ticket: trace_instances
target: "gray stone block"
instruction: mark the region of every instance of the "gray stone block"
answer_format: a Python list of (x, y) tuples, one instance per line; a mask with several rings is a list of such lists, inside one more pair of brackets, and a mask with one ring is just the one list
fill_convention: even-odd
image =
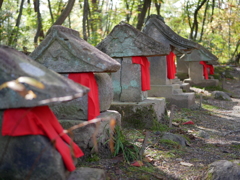
[[(93, 147), (92, 138), (94, 133), (97, 131), (98, 132), (96, 136), (98, 143), (99, 146), (104, 146), (107, 141), (109, 138), (109, 125), (110, 119), (115, 119), (118, 125), (121, 126), (121, 115), (117, 111), (107, 110), (109, 111), (102, 112), (98, 117), (103, 119), (98, 127), (96, 123), (93, 123), (76, 129), (72, 132), (74, 141), (84, 152), (88, 149), (94, 148)], [(60, 123), (64, 129), (68, 129), (73, 126), (81, 123), (85, 121), (82, 121), (71, 119), (68, 119), (64, 120), (59, 120)]]
[(165, 98), (153, 98), (149, 97), (143, 101), (138, 103), (130, 102), (113, 102), (110, 108), (111, 109), (118, 111), (122, 116), (122, 126), (124, 127), (145, 128), (151, 128), (153, 127), (155, 122), (158, 122), (163, 123), (164, 121), (165, 105)]

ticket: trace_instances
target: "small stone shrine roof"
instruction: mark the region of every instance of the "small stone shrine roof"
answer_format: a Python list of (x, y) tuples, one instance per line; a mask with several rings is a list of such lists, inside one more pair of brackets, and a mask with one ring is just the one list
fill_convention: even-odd
[(218, 64), (217, 62), (218, 58), (214, 55), (207, 49), (201, 45), (199, 44), (198, 44), (200, 48), (198, 49), (193, 50), (189, 55), (188, 53), (184, 59), (186, 61), (207, 61), (211, 64)]
[(51, 70), (48, 69), (44, 66), (36, 62), (26, 55), (12, 48), (5, 46), (0, 46), (0, 85), (1, 85), (7, 82), (19, 79), (21, 77), (25, 77), (32, 78), (36, 80), (44, 85), (43, 89), (30, 85), (26, 81), (21, 85), (24, 85), (27, 91), (31, 90), (36, 94), (36, 98), (27, 100), (17, 92), (7, 87), (0, 90), (0, 109), (16, 108), (25, 107), (32, 107), (49, 104), (56, 102), (68, 101), (69, 100), (83, 96), (89, 89), (76, 83)]
[(99, 43), (96, 47), (105, 53), (112, 57), (122, 57), (143, 56), (162, 56), (166, 55), (170, 53), (170, 47), (161, 43), (156, 41), (127, 23), (121, 22), (120, 24), (116, 25), (108, 36)]
[(59, 73), (67, 73), (90, 72), (115, 72), (121, 68), (119, 63), (84, 40), (80, 38), (79, 32), (59, 25), (55, 25), (51, 28), (50, 32), (41, 43), (29, 56), (38, 62), (42, 64), (48, 68), (53, 70)]
[(181, 53), (190, 53), (191, 50), (199, 48), (197, 43), (194, 42), (184, 38), (180, 36), (176, 33), (168, 26), (165, 23), (162, 16), (158, 15), (150, 15), (147, 19), (143, 31), (144, 33), (149, 34), (148, 31), (152, 29), (154, 26), (157, 30), (158, 31), (154, 31), (152, 35), (150, 36), (157, 40), (163, 43), (164, 44), (173, 46), (175, 51), (177, 51), (176, 54)]

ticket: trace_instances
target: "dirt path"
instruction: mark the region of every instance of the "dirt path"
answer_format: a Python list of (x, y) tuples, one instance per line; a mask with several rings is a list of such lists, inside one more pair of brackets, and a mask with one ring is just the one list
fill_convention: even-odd
[[(239, 159), (240, 155), (240, 81), (240, 68), (236, 68), (230, 73), (236, 78), (232, 79), (226, 79), (223, 85), (224, 89), (229, 93), (232, 98), (232, 101), (217, 100), (207, 96), (203, 97), (202, 107), (194, 109), (176, 109), (174, 116), (174, 122), (180, 125), (171, 129), (172, 133), (182, 134), (189, 142), (189, 146), (185, 147), (181, 147), (175, 144), (169, 144), (161, 142), (161, 132), (155, 131), (150, 131), (150, 136), (144, 156), (147, 158), (143, 159), (144, 166), (140, 167), (136, 167), (124, 162), (121, 155), (115, 158), (101, 159), (98, 161), (88, 163), (87, 166), (96, 167), (105, 169), (109, 180), (138, 180), (161, 179), (168, 180), (172, 179), (185, 180), (202, 180), (208, 165), (213, 162), (219, 160), (230, 160)], [(129, 140), (136, 144), (141, 145), (138, 139), (143, 139), (146, 131), (142, 130), (124, 129), (124, 134), (128, 136)], [(182, 125), (182, 122), (193, 121), (194, 125)], [(196, 96), (196, 103), (199, 103), (199, 96)], [(239, 131), (239, 132), (233, 133), (229, 132)]]

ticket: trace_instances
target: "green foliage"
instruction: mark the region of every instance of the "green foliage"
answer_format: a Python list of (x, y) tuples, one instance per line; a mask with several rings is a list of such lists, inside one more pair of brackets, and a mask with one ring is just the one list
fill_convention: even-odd
[(123, 132), (119, 126), (116, 126), (114, 136), (114, 141), (115, 143), (113, 156), (117, 156), (118, 154), (122, 153), (125, 161), (128, 162), (130, 162), (134, 160), (137, 160), (139, 155), (139, 148), (135, 145), (128, 142), (130, 141), (127, 141), (126, 137), (123, 133)]
[(86, 159), (87, 162), (95, 162), (100, 160), (100, 158), (98, 154), (92, 153), (94, 154), (90, 154)]
[(164, 132), (169, 130), (169, 127), (167, 125), (163, 124), (162, 124), (155, 119), (153, 121), (153, 125), (152, 129), (153, 131), (157, 131)]

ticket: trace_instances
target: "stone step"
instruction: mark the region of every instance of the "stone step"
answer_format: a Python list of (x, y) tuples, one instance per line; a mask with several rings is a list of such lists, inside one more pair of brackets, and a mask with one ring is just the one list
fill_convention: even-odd
[(173, 89), (173, 94), (182, 94), (183, 92), (181, 88), (177, 89)]

